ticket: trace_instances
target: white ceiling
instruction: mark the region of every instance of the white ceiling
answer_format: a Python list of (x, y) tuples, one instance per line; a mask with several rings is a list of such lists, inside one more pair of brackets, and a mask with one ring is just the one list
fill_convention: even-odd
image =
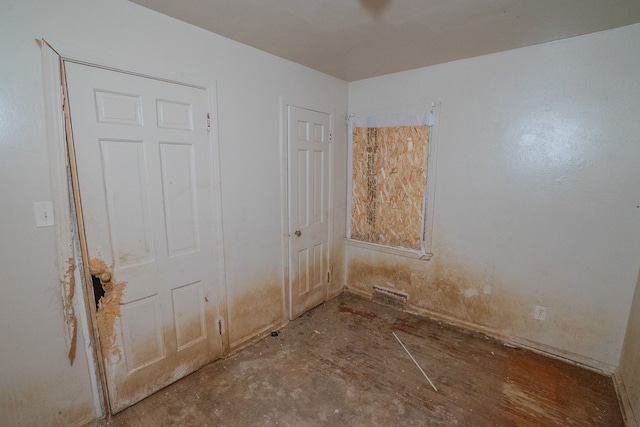
[(640, 0), (178, 0), (130, 0), (135, 3), (213, 32), (345, 80), (350, 81), (566, 38), (640, 22)]

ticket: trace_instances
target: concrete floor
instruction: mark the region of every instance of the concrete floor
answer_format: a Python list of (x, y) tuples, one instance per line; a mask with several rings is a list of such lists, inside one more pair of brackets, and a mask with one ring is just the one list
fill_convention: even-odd
[[(146, 399), (112, 418), (91, 424), (95, 426), (465, 426), (624, 426), (611, 378), (530, 352), (508, 347), (493, 339), (379, 305), (346, 293), (307, 313), (285, 327), (277, 337), (268, 337), (229, 357), (211, 364)], [(393, 336), (392, 330), (397, 334), (437, 387), (436, 393)]]

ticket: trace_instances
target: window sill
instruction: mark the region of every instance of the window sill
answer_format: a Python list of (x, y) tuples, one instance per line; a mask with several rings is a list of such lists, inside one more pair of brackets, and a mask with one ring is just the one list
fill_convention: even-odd
[(405, 257), (418, 260), (427, 261), (431, 259), (434, 253), (428, 253), (397, 247), (393, 247), (346, 238), (346, 245), (375, 251), (382, 252)]

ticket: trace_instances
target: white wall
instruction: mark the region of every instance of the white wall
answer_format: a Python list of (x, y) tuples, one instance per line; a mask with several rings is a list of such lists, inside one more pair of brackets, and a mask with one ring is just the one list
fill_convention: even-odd
[(635, 416), (636, 422), (640, 422), (640, 272), (639, 274), (628, 324), (618, 372), (619, 377), (623, 382), (625, 392), (630, 404), (633, 415)]
[[(167, 72), (193, 74), (217, 81), (219, 132), (226, 270), (231, 345), (237, 345), (264, 329), (284, 321), (283, 265), (283, 214), (281, 132), (281, 96), (335, 109), (336, 117), (345, 117), (347, 101), (346, 83), (155, 13), (123, 0), (102, 1), (96, 0), (6, 0), (0, 3), (0, 143), (0, 246), (3, 296), (0, 300), (0, 418), (5, 425), (74, 425), (94, 416), (87, 361), (81, 336), (77, 360), (71, 368), (67, 359), (56, 259), (56, 243), (53, 228), (35, 228), (31, 203), (52, 199), (49, 178), (40, 54), (35, 38), (44, 38), (62, 44), (87, 49), (104, 58), (113, 57)], [(338, 237), (344, 235), (344, 175), (336, 181), (336, 210), (340, 213), (333, 229)], [(336, 126), (336, 167), (344, 171), (345, 135), (344, 126)], [(337, 239), (334, 268), (341, 270), (341, 239)], [(332, 292), (343, 285), (335, 279)]]
[[(348, 87), (351, 112), (405, 107), (435, 100), (442, 101), (433, 261), (415, 262), (349, 248), (350, 286), (367, 292), (376, 281), (389, 281), (407, 290), (415, 307), (483, 325), (556, 352), (593, 362), (617, 366), (636, 279), (640, 238), (639, 180), (640, 82), (636, 75), (640, 65), (640, 25), (612, 31), (353, 83)], [(2, 288), (0, 303), (0, 418), (6, 425), (74, 425), (94, 416), (86, 356), (81, 350), (72, 368), (67, 359), (56, 260), (56, 244), (53, 228), (35, 229), (31, 203), (52, 198), (49, 179), (40, 55), (35, 38), (43, 38), (159, 69), (200, 75), (217, 81), (226, 274), (232, 345), (239, 345), (259, 331), (284, 321), (281, 96), (336, 109), (335, 238), (333, 292), (339, 291), (344, 227), (346, 151), (343, 118), (346, 114), (347, 90), (346, 83), (151, 12), (123, 0), (6, 0), (0, 3), (0, 237)], [(536, 302), (549, 306), (547, 323), (532, 322), (531, 307)], [(464, 298), (464, 290), (475, 287), (483, 290), (477, 297)]]
[[(371, 293), (371, 285), (394, 286), (410, 293), (411, 309), (469, 324), (535, 347), (610, 371), (618, 365), (635, 284), (640, 250), (640, 78), (640, 25), (349, 83), (349, 112), (395, 109), (441, 101), (433, 248), (435, 255), (431, 262), (419, 261), (348, 247), (348, 287), (360, 293)], [(534, 303), (549, 307), (546, 322), (532, 320)]]

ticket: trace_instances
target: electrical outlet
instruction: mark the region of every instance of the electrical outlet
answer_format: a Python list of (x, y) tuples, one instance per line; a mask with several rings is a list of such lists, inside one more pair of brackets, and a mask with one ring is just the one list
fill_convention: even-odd
[(534, 313), (533, 315), (534, 319), (542, 321), (546, 321), (547, 310), (546, 306), (535, 305), (534, 308)]

